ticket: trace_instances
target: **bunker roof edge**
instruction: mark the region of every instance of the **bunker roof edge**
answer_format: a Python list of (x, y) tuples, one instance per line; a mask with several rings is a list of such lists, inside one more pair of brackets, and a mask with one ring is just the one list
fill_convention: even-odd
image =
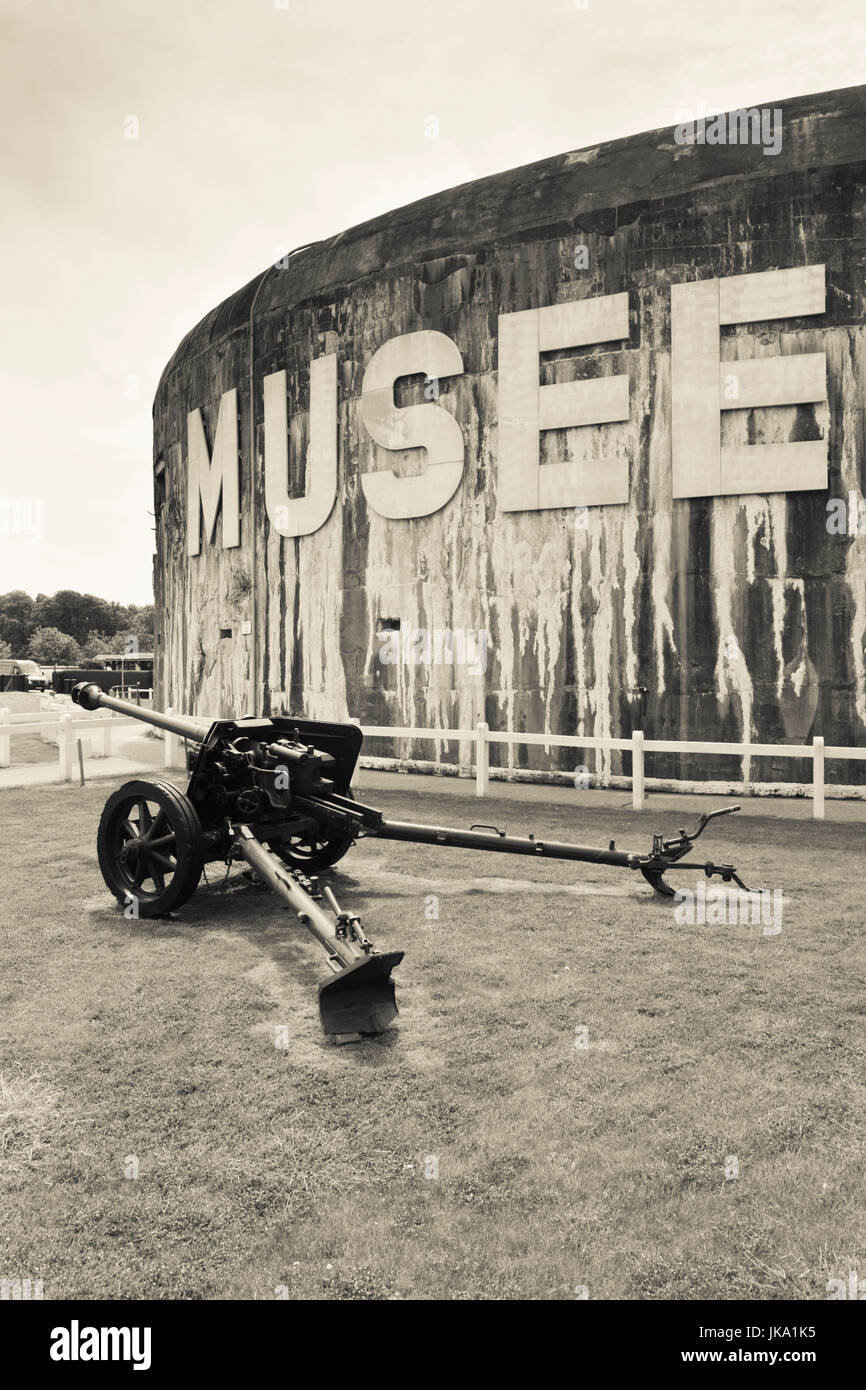
[[(454, 186), (379, 215), (302, 250), (285, 270), (273, 270), (264, 283), (256, 308), (257, 316), (279, 307), (297, 305), (335, 285), (349, 285), (416, 256), (431, 259), (538, 231), (570, 230), (581, 217), (640, 202), (655, 202), (731, 178), (772, 178), (812, 167), (842, 165), (866, 159), (866, 86), (862, 85), (736, 109), (781, 110), (784, 139), (778, 156), (767, 156), (760, 145), (676, 144), (674, 137), (675, 124), (556, 155)], [(159, 378), (153, 409), (168, 381), (188, 361), (238, 331), (247, 332), (253, 299), (266, 269), (211, 310), (183, 338)]]

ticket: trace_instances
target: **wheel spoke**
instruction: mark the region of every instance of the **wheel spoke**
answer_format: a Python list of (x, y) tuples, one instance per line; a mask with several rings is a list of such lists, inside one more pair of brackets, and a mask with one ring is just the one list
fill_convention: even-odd
[(295, 852), (299, 852), (305, 856), (311, 856), (317, 853), (325, 842), (311, 830), (298, 837), (293, 846)]
[(139, 800), (139, 823), (142, 836), (151, 829), (153, 823), (153, 819), (148, 805), (145, 799)]
[(139, 833), (137, 827), (127, 818), (123, 818), (120, 824), (121, 831), (127, 840), (139, 838)]
[(148, 836), (146, 842), (149, 850), (152, 851), (164, 848), (166, 846), (174, 846), (176, 842), (176, 837), (173, 832), (155, 839)]

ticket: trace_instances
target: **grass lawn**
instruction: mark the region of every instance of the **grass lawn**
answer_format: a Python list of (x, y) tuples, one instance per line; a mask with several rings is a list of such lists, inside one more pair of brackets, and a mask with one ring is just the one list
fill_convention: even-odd
[[(640, 877), (627, 871), (367, 840), (328, 875), (342, 904), (357, 910), (377, 946), (407, 950), (396, 975), (400, 1027), (376, 1041), (337, 1048), (319, 1033), (315, 986), (328, 977), (321, 949), (271, 895), (209, 865), (210, 883), (172, 920), (130, 922), (111, 904), (95, 862), (95, 826), (112, 782), (5, 791), (0, 1119), (1, 1276), (43, 1278), (45, 1297), (222, 1299), (327, 1298), (569, 1299), (583, 1285), (592, 1299), (825, 1298), (827, 1278), (866, 1273), (864, 1202), (864, 825), (764, 817), (715, 822), (696, 847), (710, 859), (734, 861), (748, 883), (784, 891), (783, 931), (771, 937), (754, 925), (680, 926)], [(550, 789), (551, 805), (498, 800), (496, 785), (482, 810), (464, 795), (437, 794), (431, 808), (410, 792), (363, 792), (392, 817), (465, 825), (479, 817), (520, 833), (644, 850), (654, 828), (670, 834), (696, 817), (568, 807), (568, 793)], [(278, 1026), (288, 1026), (289, 1050), (274, 1046)], [(673, 882), (694, 887), (695, 874), (679, 872)]]
[(42, 739), (39, 734), (24, 735), (15, 735), (14, 746), (14, 766), (35, 764), (40, 763), (58, 762), (58, 748), (56, 743), (52, 744)]

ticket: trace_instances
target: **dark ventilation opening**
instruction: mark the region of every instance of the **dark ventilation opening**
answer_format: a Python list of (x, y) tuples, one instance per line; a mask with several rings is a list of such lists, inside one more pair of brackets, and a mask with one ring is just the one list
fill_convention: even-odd
[(401, 618), (383, 618), (380, 623), (380, 631), (401, 631)]
[(220, 638), (232, 638), (232, 628), (220, 628)]

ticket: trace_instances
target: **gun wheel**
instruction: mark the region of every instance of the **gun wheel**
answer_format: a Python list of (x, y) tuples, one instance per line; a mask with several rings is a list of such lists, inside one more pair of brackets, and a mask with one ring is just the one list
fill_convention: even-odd
[(204, 863), (204, 845), (202, 827), (192, 802), (171, 783), (161, 780), (127, 782), (111, 796), (104, 807), (98, 830), (97, 845), (99, 863), (106, 885), (123, 905), (138, 904), (134, 915), (150, 918), (166, 914), (186, 902), (198, 884)]
[[(355, 836), (336, 836), (327, 832), (325, 827), (319, 829), (306, 832), (273, 846), (274, 852), (289, 865), (313, 871), (329, 867), (337, 862), (351, 849), (355, 842)], [(342, 794), (349, 799), (354, 799), (350, 788)]]
[(306, 870), (317, 870), (329, 867), (337, 862), (345, 855), (355, 842), (353, 837), (329, 837), (312, 832), (273, 846), (274, 850), (285, 863)]

